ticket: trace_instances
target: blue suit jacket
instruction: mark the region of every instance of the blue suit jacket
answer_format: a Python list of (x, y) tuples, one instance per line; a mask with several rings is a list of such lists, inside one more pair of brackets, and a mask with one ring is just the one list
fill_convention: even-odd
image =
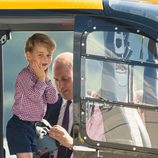
[[(63, 99), (62, 98), (59, 94), (58, 96), (58, 101), (54, 104), (48, 104), (47, 107), (47, 111), (45, 117), (44, 117), (52, 126), (57, 124), (60, 111)], [(62, 158), (70, 158), (72, 153), (72, 150), (67, 149), (67, 151), (65, 157)], [(70, 135), (72, 136), (73, 135), (72, 132), (72, 130)], [(58, 141), (57, 143), (59, 144)]]

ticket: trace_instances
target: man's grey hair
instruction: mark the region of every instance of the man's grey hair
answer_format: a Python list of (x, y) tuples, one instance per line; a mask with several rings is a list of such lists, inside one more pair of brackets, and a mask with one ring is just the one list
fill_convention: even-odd
[(62, 53), (55, 57), (57, 58), (54, 59), (53, 66), (53, 70), (55, 66), (58, 65), (62, 65), (67, 66), (71, 69), (73, 69), (73, 53), (69, 52), (64, 52)]

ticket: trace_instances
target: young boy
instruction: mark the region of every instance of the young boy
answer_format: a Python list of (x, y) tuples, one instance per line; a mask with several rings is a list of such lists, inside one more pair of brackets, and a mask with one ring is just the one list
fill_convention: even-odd
[(19, 74), (16, 80), (15, 89), (15, 101), (12, 109), (13, 113), (13, 117), (8, 121), (7, 128), (7, 138), (10, 154), (16, 154), (17, 158), (33, 158), (33, 152), (37, 152), (36, 142), (36, 138), (35, 123), (42, 120), (44, 116), (46, 111), (47, 103), (55, 103), (57, 100), (57, 93), (48, 77), (48, 68), (52, 60), (52, 54), (55, 48), (55, 44), (53, 40), (51, 40), (49, 36), (40, 33), (36, 33), (27, 40), (25, 48), (25, 52), (26, 58), (28, 62), (28, 66), (23, 69)]

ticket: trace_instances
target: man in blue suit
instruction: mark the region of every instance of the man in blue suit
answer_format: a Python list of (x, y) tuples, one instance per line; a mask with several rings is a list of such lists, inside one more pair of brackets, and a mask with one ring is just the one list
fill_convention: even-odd
[[(73, 141), (72, 134), (73, 114), (73, 103), (72, 105), (73, 99), (73, 54), (69, 52), (64, 52), (57, 56), (54, 61), (53, 66), (53, 74), (55, 83), (57, 90), (59, 93), (59, 98), (57, 102), (53, 105), (48, 105), (47, 113), (46, 114), (45, 119), (53, 126), (49, 132), (49, 136), (53, 138), (58, 141), (60, 145), (59, 144), (58, 151), (51, 152), (53, 158), (66, 158), (70, 158), (72, 154)], [(72, 102), (69, 106), (69, 110), (68, 130), (61, 126), (63, 126), (64, 113), (65, 113), (67, 105), (67, 101)], [(64, 147), (64, 154), (62, 156), (59, 156), (59, 153), (61, 153), (61, 147)], [(50, 156), (50, 153), (47, 153), (46, 155), (41, 158), (45, 158)]]

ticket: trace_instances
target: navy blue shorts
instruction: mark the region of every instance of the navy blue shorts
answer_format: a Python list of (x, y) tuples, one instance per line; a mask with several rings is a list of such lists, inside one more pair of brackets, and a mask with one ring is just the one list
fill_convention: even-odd
[(8, 122), (7, 126), (7, 130), (6, 134), (8, 143), (9, 150), (11, 155), (18, 153), (29, 152), (37, 152), (37, 143), (36, 139), (37, 139), (35, 128), (35, 127), (32, 122), (20, 120), (17, 116), (13, 115), (13, 116)]

